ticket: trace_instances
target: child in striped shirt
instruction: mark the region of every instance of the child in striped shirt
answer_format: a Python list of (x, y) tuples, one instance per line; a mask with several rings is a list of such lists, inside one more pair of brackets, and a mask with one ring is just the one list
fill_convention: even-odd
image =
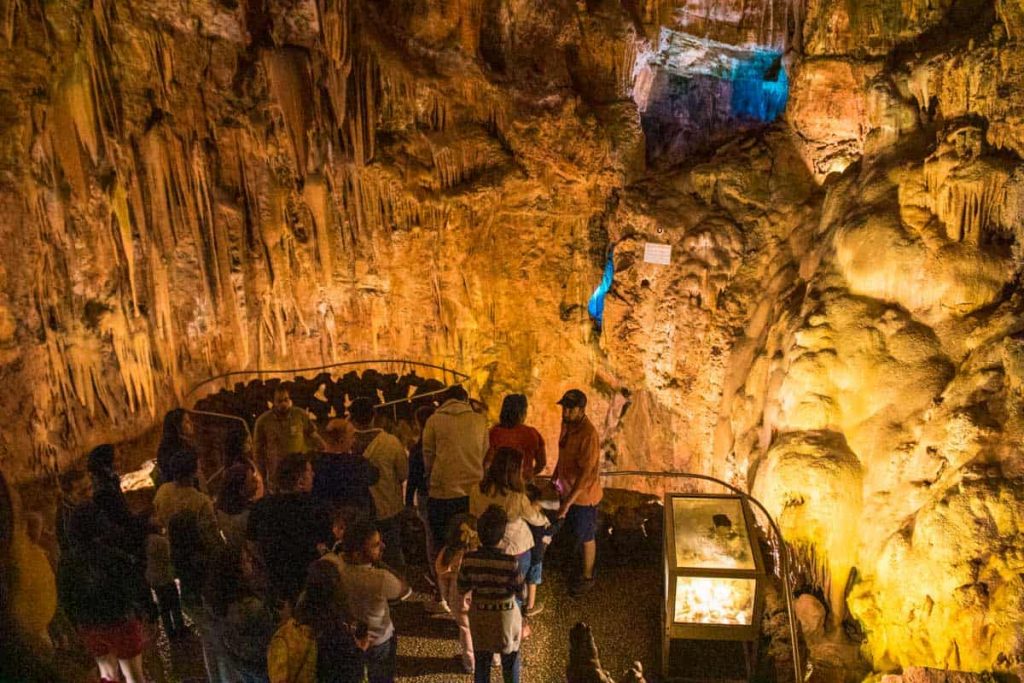
[(507, 554), (498, 548), (504, 536), (508, 522), (507, 514), (503, 508), (492, 504), (480, 517), (477, 524), (477, 531), (482, 548), (464, 556), (458, 578), (458, 588), (461, 593), (473, 592), (470, 612), (470, 628), (476, 656), (474, 676), (475, 683), (489, 683), (493, 653), (500, 654), (504, 683), (519, 683), (521, 664), (519, 654), (522, 630), (522, 617), (516, 597), (525, 598), (526, 586), (515, 556)]

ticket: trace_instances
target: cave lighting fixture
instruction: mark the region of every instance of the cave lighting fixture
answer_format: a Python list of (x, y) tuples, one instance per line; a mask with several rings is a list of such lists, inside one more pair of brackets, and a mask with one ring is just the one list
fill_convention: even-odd
[(588, 303), (588, 312), (598, 331), (603, 328), (604, 305), (605, 298), (612, 286), (614, 279), (614, 262), (613, 253), (610, 249), (607, 259), (602, 278), (599, 284), (591, 296)]

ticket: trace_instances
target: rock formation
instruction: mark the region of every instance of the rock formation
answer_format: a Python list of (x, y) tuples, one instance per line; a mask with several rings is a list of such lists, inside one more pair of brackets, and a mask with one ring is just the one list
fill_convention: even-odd
[[(834, 623), (848, 610), (866, 632), (865, 653), (879, 671), (908, 666), (1019, 670), (1022, 664), (1021, 407), (1024, 384), (1020, 277), (1024, 200), (1024, 5), (1018, 0), (585, 0), (52, 0), (0, 0), (0, 376), (12, 390), (0, 397), (0, 466), (18, 481), (48, 476), (100, 441), (127, 439), (150, 428), (200, 380), (225, 371), (291, 368), (378, 357), (408, 358), (460, 368), (493, 410), (506, 391), (528, 393), (534, 421), (553, 442), (559, 418), (553, 402), (571, 385), (587, 389), (611, 468), (712, 473), (749, 489), (769, 506), (803, 560), (802, 575), (826, 596)], [(587, 311), (610, 257), (614, 276), (598, 322)], [(669, 266), (645, 261), (647, 243), (672, 246)], [(666, 481), (631, 479), (616, 484), (658, 491)]]

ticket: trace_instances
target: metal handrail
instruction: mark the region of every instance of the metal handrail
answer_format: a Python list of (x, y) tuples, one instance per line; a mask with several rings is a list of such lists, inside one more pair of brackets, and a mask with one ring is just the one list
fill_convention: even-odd
[(795, 679), (798, 683), (809, 678), (810, 672), (804, 672), (797, 636), (795, 611), (793, 605), (792, 589), (789, 583), (789, 560), (785, 540), (777, 523), (762, 503), (745, 491), (722, 480), (706, 475), (692, 473), (636, 470), (601, 471), (600, 476), (638, 476), (693, 479), (707, 481), (721, 486), (751, 502), (764, 514), (779, 542), (780, 576), (783, 586), (791, 640), (791, 654), (793, 662)]
[(248, 437), (251, 437), (252, 435), (247, 422), (245, 419), (239, 416), (224, 413), (186, 408), (185, 411), (191, 414), (204, 415), (241, 422)]
[(298, 368), (240, 370), (225, 372), (206, 379), (191, 387), (182, 399), (184, 403), (202, 387), (213, 382), (235, 376), (248, 375), (255, 375), (260, 377), (264, 375), (293, 374), (315, 371), (319, 373), (342, 367), (388, 363), (439, 370), (443, 373), (443, 378), (446, 382), (448, 373), (460, 381), (465, 381), (470, 378), (469, 374), (444, 366), (425, 362), (390, 358), (392, 359), (372, 359), (348, 361)]

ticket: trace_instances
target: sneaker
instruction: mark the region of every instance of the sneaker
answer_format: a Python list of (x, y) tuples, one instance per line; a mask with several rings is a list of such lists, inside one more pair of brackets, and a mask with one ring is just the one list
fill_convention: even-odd
[(431, 614), (450, 614), (452, 611), (445, 600), (435, 601), (431, 601), (424, 603), (424, 607), (427, 612)]
[(572, 597), (582, 597), (589, 593), (593, 589), (594, 579), (592, 578), (581, 578), (570, 587), (569, 594)]
[(527, 608), (525, 613), (527, 617), (533, 617), (543, 612), (545, 608), (542, 603), (536, 603), (533, 607)]

